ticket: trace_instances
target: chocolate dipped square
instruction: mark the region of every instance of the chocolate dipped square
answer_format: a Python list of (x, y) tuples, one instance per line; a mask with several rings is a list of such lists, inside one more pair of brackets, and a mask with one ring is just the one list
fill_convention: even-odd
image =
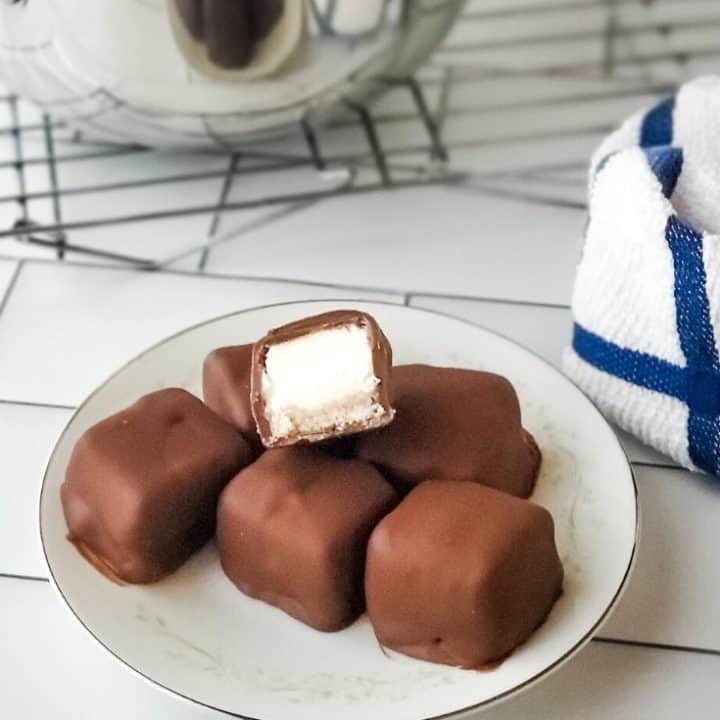
[(321, 631), (337, 631), (349, 625), (364, 610), (363, 581), (367, 540), (375, 525), (397, 502), (397, 495), (374, 467), (359, 461), (334, 458), (313, 447), (305, 445), (267, 451), (253, 464), (242, 471), (223, 491), (218, 509), (217, 544), (223, 569), (230, 580), (245, 594), (275, 606), (301, 621)]
[(61, 490), (61, 498), (71, 540), (85, 557), (111, 580), (130, 583), (151, 583), (174, 571), (214, 534), (217, 500), (225, 484), (252, 459), (250, 448), (240, 434), (193, 395), (181, 389), (171, 388), (148, 394), (129, 407), (94, 425), (83, 434), (74, 447)]
[(545, 619), (561, 591), (563, 569), (556, 550), (552, 517), (543, 507), (473, 482), (428, 481), (414, 488), (392, 513), (388, 514), (373, 531), (368, 546), (365, 586), (368, 614), (380, 644), (413, 657), (466, 668), (479, 668), (500, 660), (528, 638)]
[(256, 454), (260, 453), (263, 449), (251, 408), (251, 373), (253, 344), (230, 346), (215, 349), (206, 356), (203, 366), (203, 398), (207, 406), (238, 429), (245, 439), (249, 442)]
[(520, 407), (515, 390), (508, 380), (496, 374), (474, 370), (436, 367), (424, 365), (405, 365), (394, 367), (392, 377), (396, 417), (392, 424), (377, 431), (359, 436), (356, 443), (356, 453), (359, 458), (373, 463), (400, 488), (407, 489), (427, 479), (467, 480), (487, 485), (521, 497), (528, 497), (532, 492), (541, 461), (541, 454), (533, 438), (522, 426)]

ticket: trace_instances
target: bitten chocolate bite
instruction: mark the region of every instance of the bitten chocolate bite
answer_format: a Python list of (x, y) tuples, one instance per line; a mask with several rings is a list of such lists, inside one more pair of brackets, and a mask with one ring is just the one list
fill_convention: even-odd
[(372, 534), (368, 545), (365, 584), (368, 613), (380, 644), (416, 658), (467, 668), (480, 668), (503, 658), (524, 641), (545, 619), (561, 591), (563, 571), (555, 545), (553, 518), (543, 507), (472, 482), (428, 481), (413, 489), (400, 505), (380, 522)]
[(251, 369), (253, 344), (230, 346), (216, 349), (206, 356), (203, 366), (203, 398), (208, 407), (236, 427), (258, 455), (263, 449), (257, 430), (251, 407)]
[(392, 377), (396, 417), (392, 424), (375, 432), (357, 437), (356, 453), (359, 458), (376, 464), (387, 477), (404, 489), (430, 478), (472, 481), (522, 497), (528, 497), (533, 489), (541, 458), (540, 452), (532, 436), (522, 428), (519, 402), (513, 387), (505, 378), (491, 373), (465, 369), (443, 368), (420, 365), (407, 365), (394, 368)]
[(397, 502), (396, 493), (373, 467), (358, 461), (333, 458), (310, 446), (296, 446), (267, 451), (256, 462), (239, 473), (222, 493), (218, 509), (217, 542), (222, 566), (229, 579), (243, 592), (277, 607), (301, 621), (321, 631), (337, 631), (349, 625), (364, 609), (363, 577), (367, 539), (375, 525)]
[(75, 445), (61, 490), (61, 498), (71, 540), (86, 558), (110, 579), (132, 583), (151, 583), (174, 571), (214, 534), (217, 499), (225, 484), (252, 459), (251, 450), (240, 434), (190, 393), (180, 389), (164, 389), (145, 396), (126, 409), (98, 423), (85, 432)]
[(381, 427), (391, 422), (394, 416), (391, 398), (392, 351), (389, 342), (371, 315), (356, 311), (336, 311), (304, 319), (273, 330), (255, 344), (252, 363), (252, 410), (262, 442), (267, 447), (277, 447), (302, 441), (315, 442)]

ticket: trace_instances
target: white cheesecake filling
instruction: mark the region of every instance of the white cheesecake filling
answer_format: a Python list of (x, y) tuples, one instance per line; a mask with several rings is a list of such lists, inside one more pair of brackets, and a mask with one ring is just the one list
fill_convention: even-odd
[(265, 414), (273, 441), (281, 439), (333, 431), (342, 431), (350, 425), (367, 422), (384, 414), (384, 409), (376, 400), (376, 390), (379, 380), (374, 373), (371, 345), (367, 330), (356, 325), (346, 325), (316, 332), (291, 340), (270, 346), (267, 351), (261, 389), (265, 406)]

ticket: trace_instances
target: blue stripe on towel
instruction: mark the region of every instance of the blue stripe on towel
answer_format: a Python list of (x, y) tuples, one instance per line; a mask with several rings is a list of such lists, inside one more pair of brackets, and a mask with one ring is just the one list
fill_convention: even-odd
[(598, 336), (576, 323), (574, 329), (572, 346), (578, 356), (598, 369), (620, 379), (646, 389), (673, 397), (688, 405), (688, 441), (690, 457), (696, 466), (708, 472), (716, 474), (720, 471), (720, 377), (720, 373), (679, 366), (646, 353), (623, 347)]
[(669, 146), (658, 146), (644, 149), (648, 164), (650, 168), (660, 182), (664, 196), (669, 199), (673, 194), (683, 167), (683, 153), (682, 149)]
[(682, 401), (686, 400), (686, 374), (684, 368), (646, 353), (622, 347), (595, 334), (576, 323), (574, 329), (572, 346), (579, 356), (599, 369), (633, 384), (674, 397)]
[[(641, 387), (673, 397), (688, 405), (688, 449), (691, 460), (698, 467), (710, 473), (720, 474), (720, 362), (711, 318), (703, 256), (703, 236), (673, 214), (666, 223), (665, 238), (673, 258), (677, 333), (687, 366), (682, 367), (646, 353), (622, 347), (599, 336), (576, 324), (574, 329), (573, 348), (580, 357), (600, 370)], [(667, 198), (671, 196), (682, 169), (682, 151), (669, 147), (646, 150), (648, 164), (660, 183)]]
[(644, 118), (640, 130), (640, 147), (649, 147), (663, 145), (671, 145), (673, 138), (673, 116), (675, 105), (675, 97), (670, 97), (660, 103), (647, 113)]
[(706, 277), (703, 260), (702, 235), (673, 216), (668, 219), (665, 233), (666, 239), (672, 253), (675, 273), (676, 323), (682, 349), (686, 359), (689, 377), (687, 402), (690, 410), (688, 426), (690, 456), (695, 464), (711, 472), (717, 472), (720, 468), (719, 440), (717, 431), (720, 412), (720, 364), (710, 314), (709, 302), (706, 291)]

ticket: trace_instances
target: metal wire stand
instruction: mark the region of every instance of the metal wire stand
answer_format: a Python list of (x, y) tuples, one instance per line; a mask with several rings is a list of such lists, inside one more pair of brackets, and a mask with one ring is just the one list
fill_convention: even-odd
[[(26, 121), (23, 101), (12, 95), (0, 95), (0, 111), (5, 105), (10, 123), (0, 129), (0, 139), (10, 139), (4, 157), (0, 154), (0, 171), (14, 173), (17, 191), (0, 196), (0, 218), (12, 211), (13, 221), (0, 229), (0, 241), (12, 238), (26, 245), (50, 248), (60, 261), (71, 253), (157, 270), (169, 261), (89, 245), (75, 235), (87, 229), (206, 215), (209, 225), (197, 266), (201, 271), (218, 232), (221, 216), (268, 208), (270, 221), (293, 209), (340, 196), (397, 190), (437, 183), (465, 183), (476, 189), (554, 204), (582, 205), (582, 199), (566, 192), (582, 175), (585, 161), (543, 157), (506, 171), (463, 166), (462, 156), (477, 149), (549, 142), (586, 133), (599, 136), (611, 129), (615, 121), (584, 122), (575, 127), (546, 125), (521, 132), (485, 134), (496, 113), (526, 114), (579, 103), (653, 97), (670, 92), (679, 80), (720, 60), (720, 43), (705, 43), (700, 33), (720, 26), (720, 15), (713, 0), (707, 0), (705, 15), (695, 2), (693, 12), (684, 14), (682, 0), (529, 0), (507, 4), (472, 0), (446, 43), (416, 77), (378, 79), (393, 93), (405, 93), (407, 110), (390, 112), (348, 102), (346, 117), (328, 126), (316, 127), (308, 116), (300, 124), (293, 138), (277, 147), (265, 145), (241, 147), (230, 153), (224, 168), (181, 172), (162, 172), (165, 153), (137, 145), (95, 142), (45, 113)], [(156, 155), (152, 169), (140, 178), (77, 185), (60, 182), (63, 167), (92, 160), (110, 167), (121, 158)], [(123, 191), (143, 189), (157, 193), (157, 205), (148, 210), (67, 217), (66, 204), (72, 199), (119, 196)], [(564, 83), (579, 79), (592, 80), (591, 92), (571, 84), (565, 92), (549, 97), (504, 94), (478, 102), (471, 96), (475, 85), (491, 81), (510, 82)], [(219, 181), (220, 191), (216, 201), (193, 204), (174, 202), (174, 190), (185, 183)], [(272, 191), (257, 197), (237, 199), (232, 192), (246, 179), (272, 176)], [(284, 186), (285, 173), (306, 169), (330, 181), (302, 191)], [(414, 127), (413, 142), (383, 142), (383, 133), (390, 127)], [(595, 13), (593, 21), (565, 31), (547, 29), (578, 13)], [(521, 19), (527, 31), (497, 37), (479, 32), (497, 22), (506, 30)], [(578, 59), (564, 50), (584, 42), (600, 48), (596, 58)], [(361, 151), (338, 152), (333, 137), (350, 132)], [(511, 53), (526, 53), (537, 50), (538, 61), (515, 62)], [(452, 127), (473, 121), (473, 133), (457, 136)], [(39, 202), (46, 210), (40, 218), (35, 209)], [(39, 171), (47, 181), (36, 186)], [(537, 21), (545, 30), (532, 30)]]

